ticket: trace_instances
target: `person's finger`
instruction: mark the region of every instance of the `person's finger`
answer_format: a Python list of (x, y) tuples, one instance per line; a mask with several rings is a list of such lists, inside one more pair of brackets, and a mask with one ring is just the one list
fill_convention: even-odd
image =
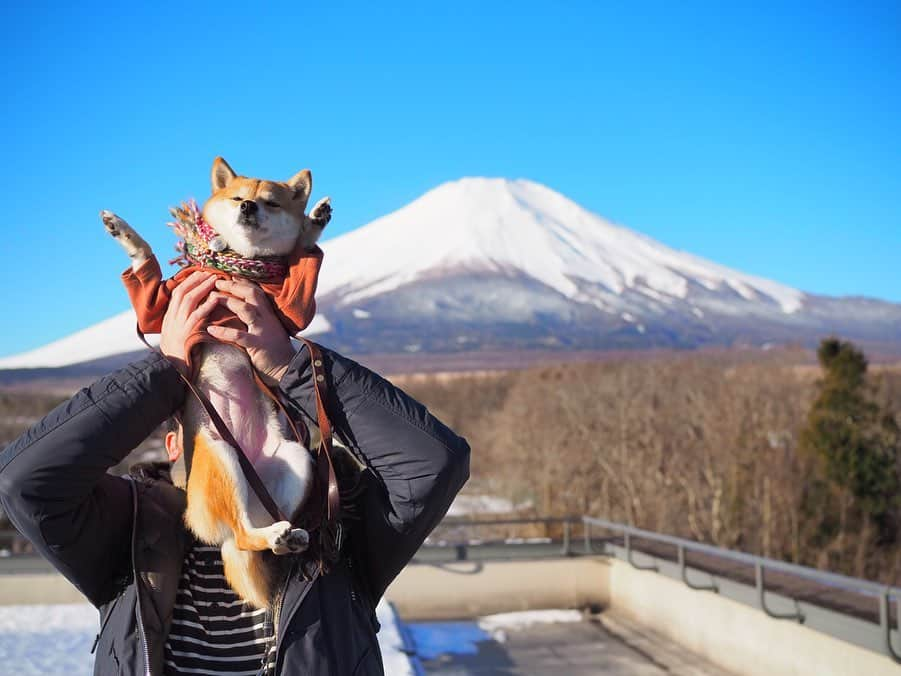
[(222, 303), (230, 310), (247, 326), (250, 333), (256, 333), (263, 329), (263, 323), (259, 310), (254, 306), (240, 299), (233, 296), (226, 296), (222, 299)]
[(200, 270), (198, 270), (191, 273), (176, 286), (172, 293), (171, 304), (179, 305), (182, 299), (185, 294), (210, 277), (215, 277), (211, 273)]
[(225, 341), (234, 343), (243, 347), (248, 348), (254, 347), (253, 337), (247, 332), (231, 327), (212, 325), (207, 327), (207, 332), (215, 338)]
[(181, 320), (185, 322), (192, 311), (204, 300), (215, 285), (215, 276), (211, 276), (202, 280), (191, 289), (183, 294), (181, 300), (178, 313)]
[(193, 332), (200, 323), (205, 320), (212, 310), (219, 305), (222, 297), (211, 294), (188, 315), (185, 324), (189, 331)]
[(187, 316), (194, 308), (191, 302), (191, 296), (197, 289), (206, 287), (206, 291), (202, 291), (201, 294), (205, 293), (214, 286), (216, 276), (198, 271), (190, 275), (179, 283), (173, 291), (167, 314), (174, 320), (178, 322), (184, 322)]
[(231, 279), (225, 279), (219, 278), (216, 283), (216, 288), (239, 298), (250, 304), (258, 306), (262, 304), (265, 300), (265, 294), (258, 285), (245, 280)]

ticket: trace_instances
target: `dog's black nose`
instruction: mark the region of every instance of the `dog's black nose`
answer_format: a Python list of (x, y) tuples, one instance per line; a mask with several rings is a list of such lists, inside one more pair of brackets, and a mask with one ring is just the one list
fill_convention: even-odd
[(258, 211), (258, 206), (256, 202), (250, 200), (246, 200), (241, 203), (240, 208), (241, 213), (245, 215), (249, 215), (254, 214)]

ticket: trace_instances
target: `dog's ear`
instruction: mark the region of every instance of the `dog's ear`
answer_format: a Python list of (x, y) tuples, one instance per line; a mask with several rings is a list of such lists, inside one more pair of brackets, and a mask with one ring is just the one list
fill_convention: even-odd
[(286, 183), (296, 191), (293, 199), (301, 199), (306, 203), (312, 191), (312, 176), (309, 169), (304, 169), (296, 174)]
[(222, 157), (216, 157), (213, 163), (211, 174), (212, 191), (215, 193), (229, 184), (237, 175)]

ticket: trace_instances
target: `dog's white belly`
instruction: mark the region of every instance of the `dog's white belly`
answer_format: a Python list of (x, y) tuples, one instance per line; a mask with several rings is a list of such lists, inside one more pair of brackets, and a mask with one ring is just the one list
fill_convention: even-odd
[[(277, 439), (269, 440), (273, 432), (281, 436), (272, 404), (266, 400), (254, 380), (248, 357), (239, 349), (233, 346), (216, 344), (203, 344), (195, 384), (206, 395), (252, 463), (256, 465), (260, 458)], [(209, 424), (213, 438), (221, 438), (215, 427)]]
[[(242, 349), (222, 344), (204, 344), (199, 355), (200, 360), (195, 383), (209, 399), (241, 447), (283, 513), (290, 518), (309, 493), (312, 481), (313, 463), (308, 450), (295, 440), (288, 438), (275, 406), (261, 390), (255, 381), (249, 359)], [(249, 517), (255, 526), (269, 525), (272, 519), (251, 489), (248, 496)], [(215, 440), (222, 438), (206, 415), (201, 414), (201, 423)], [(237, 457), (227, 459), (233, 468), (237, 464)], [(227, 452), (237, 453), (229, 447)]]

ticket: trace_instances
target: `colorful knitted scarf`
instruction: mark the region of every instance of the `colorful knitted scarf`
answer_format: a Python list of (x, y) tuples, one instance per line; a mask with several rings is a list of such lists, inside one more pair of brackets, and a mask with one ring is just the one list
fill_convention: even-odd
[(192, 265), (214, 268), (228, 273), (235, 274), (257, 281), (272, 281), (284, 278), (288, 272), (287, 256), (270, 256), (255, 258), (244, 257), (228, 248), (226, 242), (204, 219), (195, 201), (192, 199), (169, 211), (176, 220), (168, 224), (181, 239), (175, 246), (180, 255), (169, 262), (184, 267)]

